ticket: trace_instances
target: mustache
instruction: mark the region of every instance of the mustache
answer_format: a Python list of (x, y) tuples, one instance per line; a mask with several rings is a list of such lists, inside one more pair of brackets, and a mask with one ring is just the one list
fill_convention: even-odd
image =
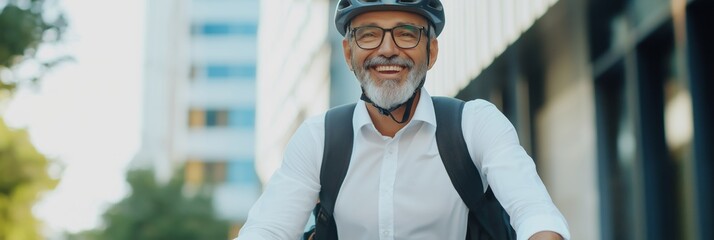
[(364, 65), (365, 70), (375, 66), (378, 65), (397, 65), (404, 66), (411, 69), (414, 65), (413, 61), (408, 59), (396, 56), (391, 57), (387, 58), (383, 56), (378, 56), (365, 60)]

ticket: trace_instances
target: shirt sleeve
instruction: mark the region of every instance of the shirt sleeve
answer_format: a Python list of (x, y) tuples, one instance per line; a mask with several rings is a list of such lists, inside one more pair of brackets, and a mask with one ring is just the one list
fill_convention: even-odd
[(515, 129), (508, 119), (492, 104), (483, 100), (475, 100), (467, 103), (464, 108), (462, 125), (465, 139), (471, 156), (480, 172), (484, 185), (489, 184), (498, 200), (504, 207), (510, 217), (511, 224), (516, 231), (518, 240), (527, 239), (534, 234), (541, 231), (553, 231), (558, 233), (565, 239), (571, 239), (566, 220), (553, 203), (545, 187), (537, 173), (533, 160), (520, 145)]
[(237, 240), (250, 240), (299, 239), (303, 232), (309, 216), (317, 201), (320, 188), (319, 179), (319, 162), (321, 162), (324, 136), (324, 121), (313, 118), (302, 124), (290, 140), (286, 148), (283, 161), (279, 169), (273, 174), (261, 196), (250, 210), (247, 221), (240, 231)]

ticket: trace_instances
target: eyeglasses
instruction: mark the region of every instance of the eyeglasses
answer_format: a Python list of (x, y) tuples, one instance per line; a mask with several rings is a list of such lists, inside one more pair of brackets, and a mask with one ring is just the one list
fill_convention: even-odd
[(355, 41), (359, 47), (366, 50), (370, 50), (378, 48), (382, 43), (386, 32), (390, 32), (394, 42), (399, 48), (408, 49), (416, 47), (419, 43), (421, 34), (426, 29), (423, 27), (408, 25), (401, 25), (390, 29), (386, 29), (376, 26), (369, 26), (357, 27), (351, 30), (352, 34), (354, 37)]

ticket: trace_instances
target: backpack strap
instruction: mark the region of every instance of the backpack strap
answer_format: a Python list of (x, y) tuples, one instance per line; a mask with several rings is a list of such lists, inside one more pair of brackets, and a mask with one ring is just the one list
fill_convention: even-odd
[(320, 179), (321, 189), (319, 195), (320, 202), (316, 205), (314, 213), (316, 222), (314, 239), (318, 240), (331, 239), (337, 239), (337, 231), (333, 213), (337, 196), (348, 169), (352, 152), (354, 135), (352, 121), (356, 104), (354, 103), (330, 109), (326, 114), (325, 119), (325, 134), (322, 164), (320, 174)]
[(508, 215), (495, 197), (489, 186), (484, 194), (483, 185), (478, 171), (471, 158), (463, 136), (462, 125), (462, 115), (465, 102), (458, 99), (445, 97), (432, 97), (437, 124), (436, 139), (440, 156), (453, 185), (462, 199), (469, 209), (467, 232), (466, 239), (516, 239), (514, 229), (510, 226)]
[(436, 132), (437, 144), (442, 161), (453, 184), (462, 199), (470, 209), (475, 209), (483, 194), (482, 181), (478, 171), (471, 158), (466, 144), (464, 140), (461, 124), (464, 102), (458, 99), (442, 97), (432, 97), (434, 105), (437, 127)]

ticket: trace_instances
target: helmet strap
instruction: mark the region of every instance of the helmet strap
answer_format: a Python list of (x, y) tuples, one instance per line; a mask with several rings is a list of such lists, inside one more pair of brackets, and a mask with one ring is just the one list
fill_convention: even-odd
[[(427, 60), (426, 58), (427, 68), (430, 63), (430, 43), (431, 41), (429, 31), (430, 26), (426, 32), (427, 42), (426, 46)], [(423, 82), (422, 83), (423, 85)]]
[[(362, 94), (360, 99), (366, 102), (371, 104), (373, 106), (378, 110), (380, 114), (391, 117), (391, 119), (397, 123), (402, 124), (406, 123), (409, 119), (415, 98), (417, 94), (423, 86), (425, 81), (425, 76), (408, 100), (389, 109), (383, 108), (377, 105), (370, 99), (366, 95), (362, 87)], [(397, 120), (394, 116), (392, 112), (403, 106), (406, 105), (405, 111), (402, 117), (401, 121)]]

